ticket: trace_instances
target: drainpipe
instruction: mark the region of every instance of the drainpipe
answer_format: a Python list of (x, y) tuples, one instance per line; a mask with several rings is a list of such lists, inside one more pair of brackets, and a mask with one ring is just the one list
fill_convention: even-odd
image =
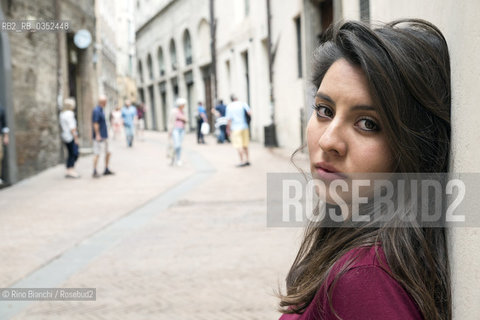
[(210, 0), (210, 21), (211, 43), (211, 74), (213, 78), (213, 84), (212, 88), (214, 101), (212, 102), (212, 106), (215, 106), (217, 99), (217, 81), (216, 58), (216, 26), (217, 22), (215, 17), (214, 8), (214, 0)]
[[(63, 105), (63, 88), (62, 75), (63, 77), (62, 68), (62, 42), (63, 40), (61, 32), (57, 32), (57, 92), (57, 109), (56, 109), (59, 132), (61, 132), (61, 128), (59, 118), (59, 113)], [(59, 22), (61, 19), (61, 15), (60, 0), (55, 0), (55, 19)], [(59, 135), (60, 144), (59, 155), (59, 162), (64, 162), (65, 158), (63, 150), (63, 144)]]
[(268, 46), (268, 56), (269, 78), (270, 99), (271, 119), (271, 125), (264, 127), (265, 146), (272, 147), (276, 147), (278, 146), (276, 134), (275, 121), (275, 102), (274, 91), (273, 72), (274, 54), (272, 51), (272, 41), (271, 18), (271, 7), (270, 0), (266, 0), (267, 10), (267, 16)]

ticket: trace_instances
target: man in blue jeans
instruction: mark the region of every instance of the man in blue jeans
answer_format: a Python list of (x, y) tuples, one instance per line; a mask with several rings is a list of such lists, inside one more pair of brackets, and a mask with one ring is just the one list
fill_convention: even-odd
[(93, 140), (94, 162), (94, 166), (93, 177), (96, 178), (100, 177), (97, 171), (97, 166), (99, 157), (101, 153), (105, 153), (105, 168), (104, 175), (110, 175), (114, 174), (108, 167), (111, 154), (108, 148), (108, 134), (104, 111), (107, 100), (103, 94), (99, 99), (98, 105), (94, 109), (92, 113), (92, 123), (93, 127), (92, 130)]
[(135, 125), (137, 121), (137, 109), (133, 106), (129, 100), (125, 101), (125, 105), (122, 109), (122, 115), (128, 147), (132, 147), (133, 143), (134, 135)]
[(201, 127), (203, 123), (204, 122), (208, 123), (208, 120), (205, 107), (203, 106), (202, 102), (198, 102), (197, 111), (197, 143), (200, 144), (205, 144), (204, 136), (202, 132), (201, 131)]
[(227, 119), (225, 118), (226, 112), (226, 105), (224, 105), (223, 100), (220, 99), (216, 107), (212, 109), (212, 113), (217, 117), (216, 121), (215, 126), (218, 127), (219, 133), (217, 139), (218, 144), (219, 143), (223, 143), (226, 139), (229, 143), (230, 142), (229, 138), (227, 135), (226, 131), (227, 123)]

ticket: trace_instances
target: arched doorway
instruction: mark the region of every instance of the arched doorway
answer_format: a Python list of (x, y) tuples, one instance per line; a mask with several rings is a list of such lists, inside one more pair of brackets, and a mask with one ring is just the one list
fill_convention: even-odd
[[(8, 184), (14, 184), (17, 180), (16, 150), (15, 147), (15, 129), (13, 107), (12, 91), (11, 72), (12, 73), (10, 47), (9, 40), (7, 32), (0, 32), (0, 106), (4, 107), (7, 125), (10, 130), (9, 135), (9, 142), (8, 146), (4, 147), (4, 153), (3, 160), (1, 164), (3, 169), (3, 180)], [(0, 8), (0, 21), (4, 21), (5, 17), (1, 7)]]

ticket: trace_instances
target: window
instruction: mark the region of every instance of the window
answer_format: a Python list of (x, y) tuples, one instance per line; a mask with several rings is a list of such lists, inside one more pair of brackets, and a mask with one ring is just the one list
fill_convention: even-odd
[(231, 85), (231, 73), (230, 62), (228, 59), (225, 63), (226, 74), (227, 78), (228, 86), (230, 89)]
[(295, 18), (295, 22), (297, 46), (297, 60), (298, 78), (302, 78), (303, 77), (303, 73), (302, 64), (303, 66), (302, 57), (302, 49), (301, 28), (301, 21), (300, 17), (296, 17), (298, 18)]
[(175, 104), (175, 100), (179, 97), (179, 92), (178, 81), (176, 77), (171, 79), (171, 84), (173, 95), (173, 101)]
[(131, 53), (129, 56), (129, 61), (128, 74), (131, 76), (133, 72), (133, 56)]
[(242, 58), (245, 72), (245, 84), (246, 88), (247, 104), (250, 105), (250, 83), (249, 64), (249, 55), (248, 50), (241, 53)]
[(360, 17), (361, 21), (368, 22), (370, 21), (370, 15), (369, 4), (369, 0), (360, 0)]
[(140, 60), (138, 62), (138, 77), (140, 81), (141, 84), (143, 81), (143, 73), (142, 64)]
[(140, 98), (140, 102), (145, 103), (144, 90), (140, 88), (138, 91), (138, 94)]
[(177, 70), (177, 61), (176, 50), (175, 43), (173, 39), (171, 39), (170, 44), (170, 48), (171, 66), (173, 71)]
[(129, 20), (128, 23), (128, 43), (130, 44), (134, 44), (135, 42), (135, 31), (133, 26), (132, 21)]
[(183, 38), (184, 51), (185, 55), (185, 61), (186, 65), (188, 65), (192, 64), (193, 61), (192, 56), (192, 48), (190, 35), (188, 30), (185, 30)]
[(154, 76), (152, 64), (152, 59), (150, 53), (147, 58), (147, 66), (149, 75), (149, 79), (152, 80), (153, 80)]
[(157, 56), (158, 64), (159, 68), (160, 76), (163, 76), (165, 73), (165, 66), (164, 62), (163, 51), (161, 47), (159, 47), (158, 50)]

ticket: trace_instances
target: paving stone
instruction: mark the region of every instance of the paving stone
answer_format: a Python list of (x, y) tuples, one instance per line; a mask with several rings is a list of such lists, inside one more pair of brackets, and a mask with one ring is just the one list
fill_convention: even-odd
[(85, 267), (65, 281), (59, 287), (96, 287), (96, 301), (72, 302), (47, 301), (33, 303), (13, 319), (278, 319), (276, 289), (284, 287), (284, 279), (296, 252), (302, 230), (295, 228), (267, 228), (266, 223), (266, 172), (283, 172), (296, 170), (280, 152), (272, 152), (257, 144), (251, 144), (251, 167), (236, 168), (237, 158), (236, 152), (231, 145), (219, 145), (209, 138), (206, 145), (194, 145), (195, 137), (187, 135), (185, 143), (186, 154), (184, 167), (171, 167), (167, 165), (164, 153), (165, 134), (147, 132), (147, 140), (129, 151), (120, 141), (114, 145), (112, 168), (117, 175), (94, 180), (89, 177), (91, 157), (82, 158), (78, 166), (83, 178), (79, 180), (64, 180), (62, 166), (52, 169), (11, 188), (0, 191), (0, 203), (5, 209), (0, 214), (0, 260), (9, 262), (0, 275), (0, 286), (9, 286), (74, 246), (89, 238), (99, 230), (128, 214), (132, 214), (145, 203), (196, 173), (193, 153), (198, 153), (214, 167), (215, 171), (204, 183), (184, 195), (166, 210), (160, 211), (145, 226), (131, 231), (117, 244), (88, 263)]

